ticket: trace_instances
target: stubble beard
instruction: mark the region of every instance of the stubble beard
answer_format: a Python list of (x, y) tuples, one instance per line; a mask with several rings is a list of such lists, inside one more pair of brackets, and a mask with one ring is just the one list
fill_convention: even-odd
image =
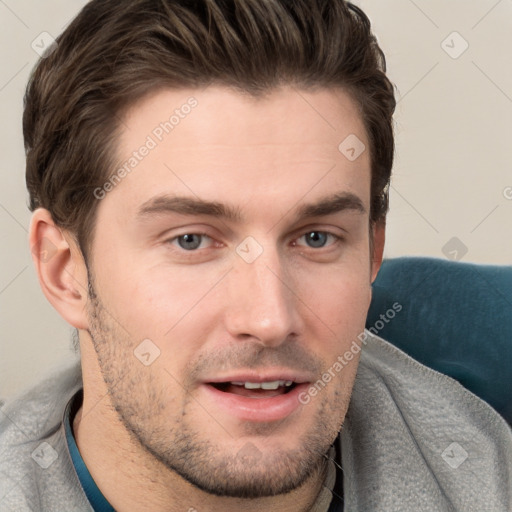
[[(169, 394), (161, 381), (135, 358), (133, 350), (136, 345), (104, 308), (89, 279), (89, 331), (111, 402), (121, 423), (137, 447), (161, 464), (155, 464), (155, 470), (161, 472), (163, 467), (177, 474), (197, 488), (216, 496), (253, 499), (289, 493), (303, 485), (311, 478), (321, 478), (325, 471), (329, 449), (340, 430), (350, 397), (338, 390), (334, 399), (330, 401), (327, 393), (317, 399), (321, 401), (310, 429), (303, 434), (293, 450), (260, 451), (251, 441), (242, 444), (242, 448), (227, 450), (210, 439), (209, 433), (194, 427), (187, 418), (187, 406), (195, 402), (185, 393), (180, 414), (174, 414), (174, 426), (167, 421)], [(275, 425), (247, 425), (247, 433), (271, 438)], [(168, 384), (182, 390), (169, 375)]]

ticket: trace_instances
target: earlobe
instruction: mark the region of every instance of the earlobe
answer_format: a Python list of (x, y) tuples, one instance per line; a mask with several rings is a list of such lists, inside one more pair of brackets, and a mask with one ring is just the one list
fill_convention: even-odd
[(49, 302), (69, 324), (78, 329), (87, 329), (88, 325), (86, 312), (87, 294), (87, 270), (80, 250), (71, 235), (56, 226), (48, 210), (40, 208), (33, 212), (29, 233), (29, 240), (34, 264), (42, 290)]
[(371, 279), (372, 284), (376, 278), (382, 263), (385, 241), (385, 229), (386, 225), (385, 220), (376, 223), (373, 228), (373, 249), (372, 260)]

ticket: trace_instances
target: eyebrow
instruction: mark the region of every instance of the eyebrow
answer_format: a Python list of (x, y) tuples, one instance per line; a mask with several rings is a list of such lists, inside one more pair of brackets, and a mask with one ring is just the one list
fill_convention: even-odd
[[(150, 199), (141, 206), (136, 217), (142, 219), (156, 215), (171, 213), (186, 215), (204, 215), (218, 218), (233, 222), (239, 222), (243, 219), (240, 209), (214, 201), (208, 201), (190, 197), (161, 195)], [(323, 198), (316, 202), (302, 205), (297, 210), (296, 216), (299, 220), (304, 218), (324, 216), (330, 215), (345, 211), (351, 211), (362, 214), (366, 214), (366, 209), (361, 199), (353, 193), (343, 192)]]
[(345, 211), (353, 211), (357, 213), (364, 214), (366, 213), (366, 209), (361, 199), (353, 193), (344, 192), (324, 198), (317, 202), (303, 205), (299, 208), (297, 217), (302, 218), (307, 218), (312, 217), (325, 216)]
[(186, 215), (203, 215), (216, 217), (235, 222), (240, 221), (242, 217), (240, 211), (237, 209), (218, 202), (203, 200), (189, 197), (161, 195), (153, 198), (145, 202), (138, 211), (138, 217), (142, 218), (154, 215), (169, 213), (176, 213)]

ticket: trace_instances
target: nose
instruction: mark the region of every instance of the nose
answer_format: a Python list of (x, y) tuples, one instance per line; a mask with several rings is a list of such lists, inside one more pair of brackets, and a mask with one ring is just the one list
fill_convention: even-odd
[(249, 263), (241, 258), (237, 257), (233, 271), (229, 274), (229, 289), (225, 320), (228, 332), (237, 340), (253, 339), (266, 346), (276, 347), (286, 340), (299, 334), (302, 330), (302, 320), (298, 310), (300, 301), (296, 294), (290, 272), (281, 261), (278, 254), (267, 249), (256, 260)]

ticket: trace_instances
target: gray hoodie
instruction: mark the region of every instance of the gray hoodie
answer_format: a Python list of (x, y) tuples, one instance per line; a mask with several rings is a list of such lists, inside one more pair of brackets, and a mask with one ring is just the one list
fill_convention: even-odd
[[(366, 331), (366, 336), (350, 405), (340, 437), (343, 470), (336, 476), (343, 479), (345, 511), (350, 512), (473, 512), (512, 512), (512, 430), (497, 412), (454, 380), (420, 364), (392, 345)], [(0, 408), (0, 512), (40, 511), (63, 512), (92, 510), (75, 472), (68, 450), (62, 421), (65, 407), (69, 400), (82, 385), (80, 367), (76, 364), (49, 378), (34, 389)]]

